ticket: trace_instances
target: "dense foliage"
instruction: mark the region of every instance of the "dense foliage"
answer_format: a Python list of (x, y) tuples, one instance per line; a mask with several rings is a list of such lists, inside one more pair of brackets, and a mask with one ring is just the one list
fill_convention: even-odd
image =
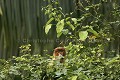
[[(54, 61), (49, 57), (50, 58), (43, 57), (39, 55), (35, 55), (25, 54), (23, 56), (19, 57), (14, 57), (11, 59), (6, 61), (2, 60), (0, 62), (1, 67), (0, 70), (0, 80), (119, 80), (120, 78), (120, 57), (109, 58), (109, 59), (97, 57), (98, 56), (90, 56), (90, 57), (85, 55), (86, 53), (87, 52), (82, 53), (78, 51), (80, 50), (79, 47), (81, 46), (77, 46), (76, 45), (72, 46), (68, 46), (70, 50), (69, 55), (68, 53), (66, 59), (64, 63), (60, 63), (59, 60)], [(79, 53), (81, 54), (78, 54)]]
[[(49, 19), (45, 26), (44, 25), (45, 31), (47, 35), (52, 26), (56, 28), (57, 37), (60, 39), (62, 35), (66, 37), (65, 47), (67, 52), (67, 55), (64, 63), (60, 63), (59, 60), (52, 61), (52, 56), (50, 56), (44, 57), (40, 55), (36, 54), (36, 55), (30, 55), (31, 49), (30, 50), (31, 45), (30, 44), (21, 46), (20, 48), (20, 52), (21, 56), (19, 57), (14, 57), (6, 61), (7, 60), (0, 60), (0, 79), (3, 80), (120, 80), (120, 59), (119, 54), (118, 54), (113, 57), (109, 56), (105, 56), (108, 52), (113, 55), (116, 53), (105, 49), (109, 42), (114, 39), (113, 35), (111, 31), (111, 24), (117, 24), (115, 23), (117, 22), (113, 23), (115, 21), (105, 19), (108, 17), (100, 12), (102, 6), (102, 2), (105, 4), (106, 0), (100, 0), (101, 2), (94, 4), (93, 4), (89, 1), (85, 0), (87, 6), (84, 6), (82, 2), (78, 2), (77, 6), (77, 10), (83, 11), (82, 15), (78, 17), (74, 17), (70, 16), (74, 13), (67, 14), (63, 14), (61, 6), (60, 8), (57, 0), (48, 0), (49, 4), (45, 7), (44, 6), (42, 10), (46, 12), (44, 13), (49, 15)], [(110, 12), (114, 14), (110, 14), (113, 18), (117, 16), (119, 12), (120, 11), (116, 12), (118, 9), (116, 2), (115, 4)]]
[[(119, 36), (120, 30), (118, 22), (120, 22), (119, 18), (120, 14), (119, 5), (117, 0), (114, 1), (110, 0), (99, 0), (94, 2), (89, 0), (82, 1), (78, 0), (74, 0), (75, 6), (76, 6), (74, 11), (70, 13), (64, 13), (60, 5), (59, 0), (48, 0), (49, 4), (47, 6), (43, 7), (43, 11), (44, 11), (47, 16), (48, 14), (49, 19), (45, 26), (45, 33), (48, 34), (48, 33), (51, 28), (52, 27), (56, 28), (57, 37), (60, 38), (63, 36), (67, 39), (71, 39), (76, 43), (74, 44), (85, 43), (81, 41), (85, 41), (86, 44), (84, 44), (85, 46), (90, 47), (94, 47), (94, 48), (99, 45), (101, 45), (106, 53), (102, 54), (106, 57), (111, 57), (115, 56), (119, 54)], [(111, 48), (111, 44), (114, 43), (114, 46), (112, 47)], [(75, 15), (77, 12), (78, 16)], [(116, 40), (117, 44), (113, 42), (115, 42)], [(108, 4), (110, 5), (108, 8)]]
[(70, 42), (69, 46), (66, 46), (66, 50), (70, 53), (67, 53), (66, 59), (64, 63), (60, 63), (59, 60), (54, 61), (50, 58), (52, 58), (52, 56), (46, 57), (42, 57), (42, 56), (37, 54), (35, 55), (30, 55), (30, 44), (22, 46), (20, 48), (23, 55), (19, 57), (15, 57), (15, 55), (13, 58), (6, 61), (4, 60), (0, 60), (0, 80), (119, 80), (120, 78), (120, 57), (108, 58), (104, 58), (97, 55), (96, 56), (94, 51), (91, 52), (82, 46), (78, 45), (72, 45)]

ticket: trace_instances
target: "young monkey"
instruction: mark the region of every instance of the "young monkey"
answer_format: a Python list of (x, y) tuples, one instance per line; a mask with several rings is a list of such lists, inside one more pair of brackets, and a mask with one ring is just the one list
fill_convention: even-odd
[(57, 60), (60, 59), (60, 63), (63, 63), (65, 59), (64, 58), (66, 54), (65, 48), (63, 47), (58, 47), (54, 49), (53, 56), (54, 56), (53, 60)]

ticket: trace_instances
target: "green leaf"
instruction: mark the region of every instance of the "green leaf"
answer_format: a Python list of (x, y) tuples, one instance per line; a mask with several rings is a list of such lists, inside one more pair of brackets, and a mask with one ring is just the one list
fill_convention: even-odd
[(79, 74), (82, 79), (87, 80), (92, 80), (88, 78), (85, 74), (81, 73)]
[(71, 28), (73, 31), (75, 28), (70, 22), (71, 21), (69, 21), (67, 22), (66, 22)]
[(45, 32), (47, 35), (49, 31), (52, 25), (53, 24), (49, 24), (45, 26)]
[(64, 73), (62, 73), (59, 71), (55, 72), (55, 73), (57, 76), (58, 77), (63, 74)]
[(0, 7), (0, 15), (4, 14), (2, 12), (1, 5)]
[(68, 34), (69, 30), (67, 29), (63, 29), (62, 32), (64, 35)]
[(75, 23), (73, 24), (77, 24), (77, 19), (76, 18), (72, 18), (72, 21)]
[(53, 17), (51, 18), (47, 21), (46, 25), (50, 24), (54, 19)]
[(85, 10), (87, 11), (91, 8), (86, 7)]
[(80, 31), (79, 34), (80, 40), (83, 41), (87, 38), (88, 34), (88, 32), (86, 31)]
[(72, 76), (72, 80), (77, 80), (77, 77), (79, 76)]
[(99, 36), (97, 32), (95, 30), (91, 29), (87, 29), (87, 31), (92, 33), (96, 36), (98, 37)]
[(0, 80), (3, 80), (6, 76), (2, 73), (0, 75)]
[(58, 33), (57, 34), (57, 38), (59, 38), (62, 34), (62, 32)]
[(62, 20), (58, 22), (56, 26), (57, 28), (56, 29), (57, 33), (59, 33), (63, 30), (64, 26), (64, 19), (62, 19)]

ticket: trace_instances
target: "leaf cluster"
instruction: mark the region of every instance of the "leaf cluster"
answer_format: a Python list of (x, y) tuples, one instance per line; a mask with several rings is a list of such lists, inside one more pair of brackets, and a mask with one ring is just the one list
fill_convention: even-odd
[[(43, 57), (37, 54), (35, 55), (25, 54), (20, 57), (14, 57), (6, 61), (2, 61), (0, 62), (5, 62), (5, 64), (0, 64), (4, 67), (1, 68), (0, 75), (0, 80), (119, 80), (120, 76), (120, 57), (108, 58), (98, 57), (100, 56), (94, 55), (89, 56), (87, 55), (94, 54), (96, 53), (92, 53), (86, 50), (86, 52), (85, 53), (83, 49), (83, 52), (79, 52), (80, 46), (75, 45), (71, 46), (70, 45), (66, 47), (66, 48), (69, 53), (67, 53), (66, 59), (64, 63), (60, 63), (58, 60), (54, 61), (50, 58)], [(81, 51), (83, 48), (84, 47), (81, 47)], [(79, 53), (81, 54), (78, 54)]]

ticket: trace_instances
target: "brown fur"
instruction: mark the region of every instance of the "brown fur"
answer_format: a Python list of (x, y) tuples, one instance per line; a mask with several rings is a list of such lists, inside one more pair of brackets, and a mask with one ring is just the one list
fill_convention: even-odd
[[(53, 52), (54, 60), (56, 60), (56, 57), (62, 55), (64, 58), (66, 54), (65, 48), (63, 47), (58, 47), (54, 49), (54, 54)], [(63, 58), (61, 58), (60, 61), (60, 63), (63, 63), (65, 59)]]

